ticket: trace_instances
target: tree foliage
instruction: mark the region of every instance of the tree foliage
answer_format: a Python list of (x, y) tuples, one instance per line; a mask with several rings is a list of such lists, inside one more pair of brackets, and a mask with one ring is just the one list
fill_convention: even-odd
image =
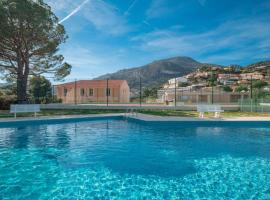
[(207, 80), (209, 86), (213, 86), (217, 85), (217, 73), (216, 73), (212, 71), (211, 72), (209, 79), (208, 77)]
[(246, 92), (248, 91), (248, 87), (244, 85), (241, 85), (236, 88), (236, 92), (240, 92), (239, 93), (243, 91)]
[(268, 83), (262, 80), (258, 80), (254, 82), (253, 85), (254, 88), (260, 89), (268, 85)]
[(223, 90), (226, 92), (232, 92), (233, 91), (231, 87), (226, 85), (226, 86), (223, 87)]
[(264, 98), (264, 97), (269, 95), (269, 91), (265, 90), (262, 89), (265, 88), (268, 84), (268, 83), (262, 80), (256, 80), (255, 82), (254, 80), (253, 87), (254, 96), (257, 98)]
[(64, 56), (57, 54), (59, 45), (67, 40), (67, 38), (64, 27), (58, 23), (58, 19), (51, 10), (51, 8), (41, 0), (0, 0), (0, 71), (4, 76), (4, 78), (9, 81), (16, 81), (17, 85), (17, 95), (19, 101), (25, 101), (26, 99), (27, 84), (29, 75), (38, 76), (42, 74), (51, 75), (57, 79), (62, 79), (70, 73), (71, 67), (70, 65), (64, 62)]
[(51, 101), (52, 97), (52, 87), (50, 81), (48, 80), (43, 76), (38, 76), (36, 77), (31, 77), (29, 87), (29, 93), (32, 100), (36, 103), (48, 103)]
[(152, 88), (145, 88), (143, 92), (143, 97), (152, 98), (157, 98), (157, 94), (158, 88), (154, 87)]

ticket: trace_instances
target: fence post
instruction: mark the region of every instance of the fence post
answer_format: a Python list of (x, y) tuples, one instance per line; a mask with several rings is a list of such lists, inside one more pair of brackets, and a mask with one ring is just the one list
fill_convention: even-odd
[(263, 114), (264, 110), (264, 106), (263, 105), (264, 101), (262, 97), (261, 104), (260, 103), (261, 107), (261, 111)]
[(243, 112), (243, 95), (241, 93), (241, 110), (239, 111)]
[(214, 98), (213, 97), (214, 93), (213, 90), (213, 86), (212, 84), (211, 97), (211, 102), (213, 105), (214, 102)]
[(252, 100), (253, 97), (253, 79), (251, 74), (250, 90), (251, 91), (250, 96)]
[(74, 84), (75, 84), (74, 87), (74, 102), (76, 106), (77, 104), (77, 83), (76, 78)]
[(54, 103), (54, 92), (55, 94), (54, 89), (54, 85), (52, 85), (52, 100), (51, 98), (52, 102), (50, 103)]
[(215, 72), (211, 71), (211, 80), (212, 78), (211, 83), (211, 87), (212, 85), (211, 90), (211, 102), (213, 105), (214, 101), (214, 96), (213, 98), (214, 94), (213, 88), (214, 86), (214, 74), (213, 73)]
[(140, 108), (142, 105), (142, 88), (141, 77), (140, 75), (139, 81), (140, 93), (139, 91), (140, 99)]
[(251, 113), (253, 111), (253, 107), (252, 109), (253, 105), (253, 99), (251, 97), (250, 101), (251, 109)]
[(109, 100), (109, 90), (108, 92), (109, 88), (108, 86), (109, 80), (107, 77), (106, 91), (107, 102), (107, 106), (108, 108)]
[(176, 83), (176, 77), (175, 80), (175, 108), (177, 105), (176, 100), (177, 102), (177, 97), (176, 90), (177, 92)]

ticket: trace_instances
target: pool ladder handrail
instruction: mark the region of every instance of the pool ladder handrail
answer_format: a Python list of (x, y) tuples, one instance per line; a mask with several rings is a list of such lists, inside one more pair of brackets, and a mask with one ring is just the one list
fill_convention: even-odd
[(131, 116), (137, 116), (137, 112), (136, 111), (138, 110), (131, 108), (127, 108), (129, 109), (126, 109), (125, 115), (126, 117)]

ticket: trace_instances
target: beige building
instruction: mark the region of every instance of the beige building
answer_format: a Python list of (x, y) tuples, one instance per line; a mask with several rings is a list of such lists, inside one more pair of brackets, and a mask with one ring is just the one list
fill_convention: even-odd
[(224, 92), (221, 88), (214, 88), (213, 93), (212, 92), (212, 88), (210, 87), (204, 87), (204, 88), (197, 90), (190, 90), (182, 88), (172, 89), (163, 89), (158, 91), (158, 101), (163, 103), (170, 102), (174, 102), (176, 96), (176, 101), (179, 102), (183, 102), (189, 104), (208, 103), (212, 103), (212, 95), (213, 97), (213, 102), (216, 103), (222, 103), (226, 104), (235, 103), (239, 102), (241, 99), (245, 99), (249, 97), (249, 94), (247, 93)]
[(224, 85), (231, 85), (235, 83), (240, 80), (240, 74), (218, 74), (217, 79), (218, 82)]
[(244, 80), (252, 80), (250, 79), (256, 80), (260, 80), (264, 79), (264, 74), (257, 72), (253, 72), (255, 73), (246, 73), (240, 74), (241, 79)]
[(107, 102), (107, 98), (109, 103), (130, 103), (130, 90), (128, 84), (126, 80), (107, 80), (92, 80), (81, 80), (79, 81), (66, 83), (55, 86), (56, 94), (57, 98), (62, 100), (63, 103), (103, 103)]

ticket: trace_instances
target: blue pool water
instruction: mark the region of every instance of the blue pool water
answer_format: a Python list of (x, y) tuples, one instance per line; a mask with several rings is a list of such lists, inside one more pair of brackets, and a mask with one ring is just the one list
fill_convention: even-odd
[(120, 119), (101, 119), (103, 120), (73, 122), (58, 124), (13, 125), (6, 128), (0, 128), (0, 199), (245, 199), (270, 199), (270, 128), (255, 127), (207, 126), (196, 127), (196, 123), (183, 126), (172, 124), (144, 124), (136, 122), (130, 122)]

